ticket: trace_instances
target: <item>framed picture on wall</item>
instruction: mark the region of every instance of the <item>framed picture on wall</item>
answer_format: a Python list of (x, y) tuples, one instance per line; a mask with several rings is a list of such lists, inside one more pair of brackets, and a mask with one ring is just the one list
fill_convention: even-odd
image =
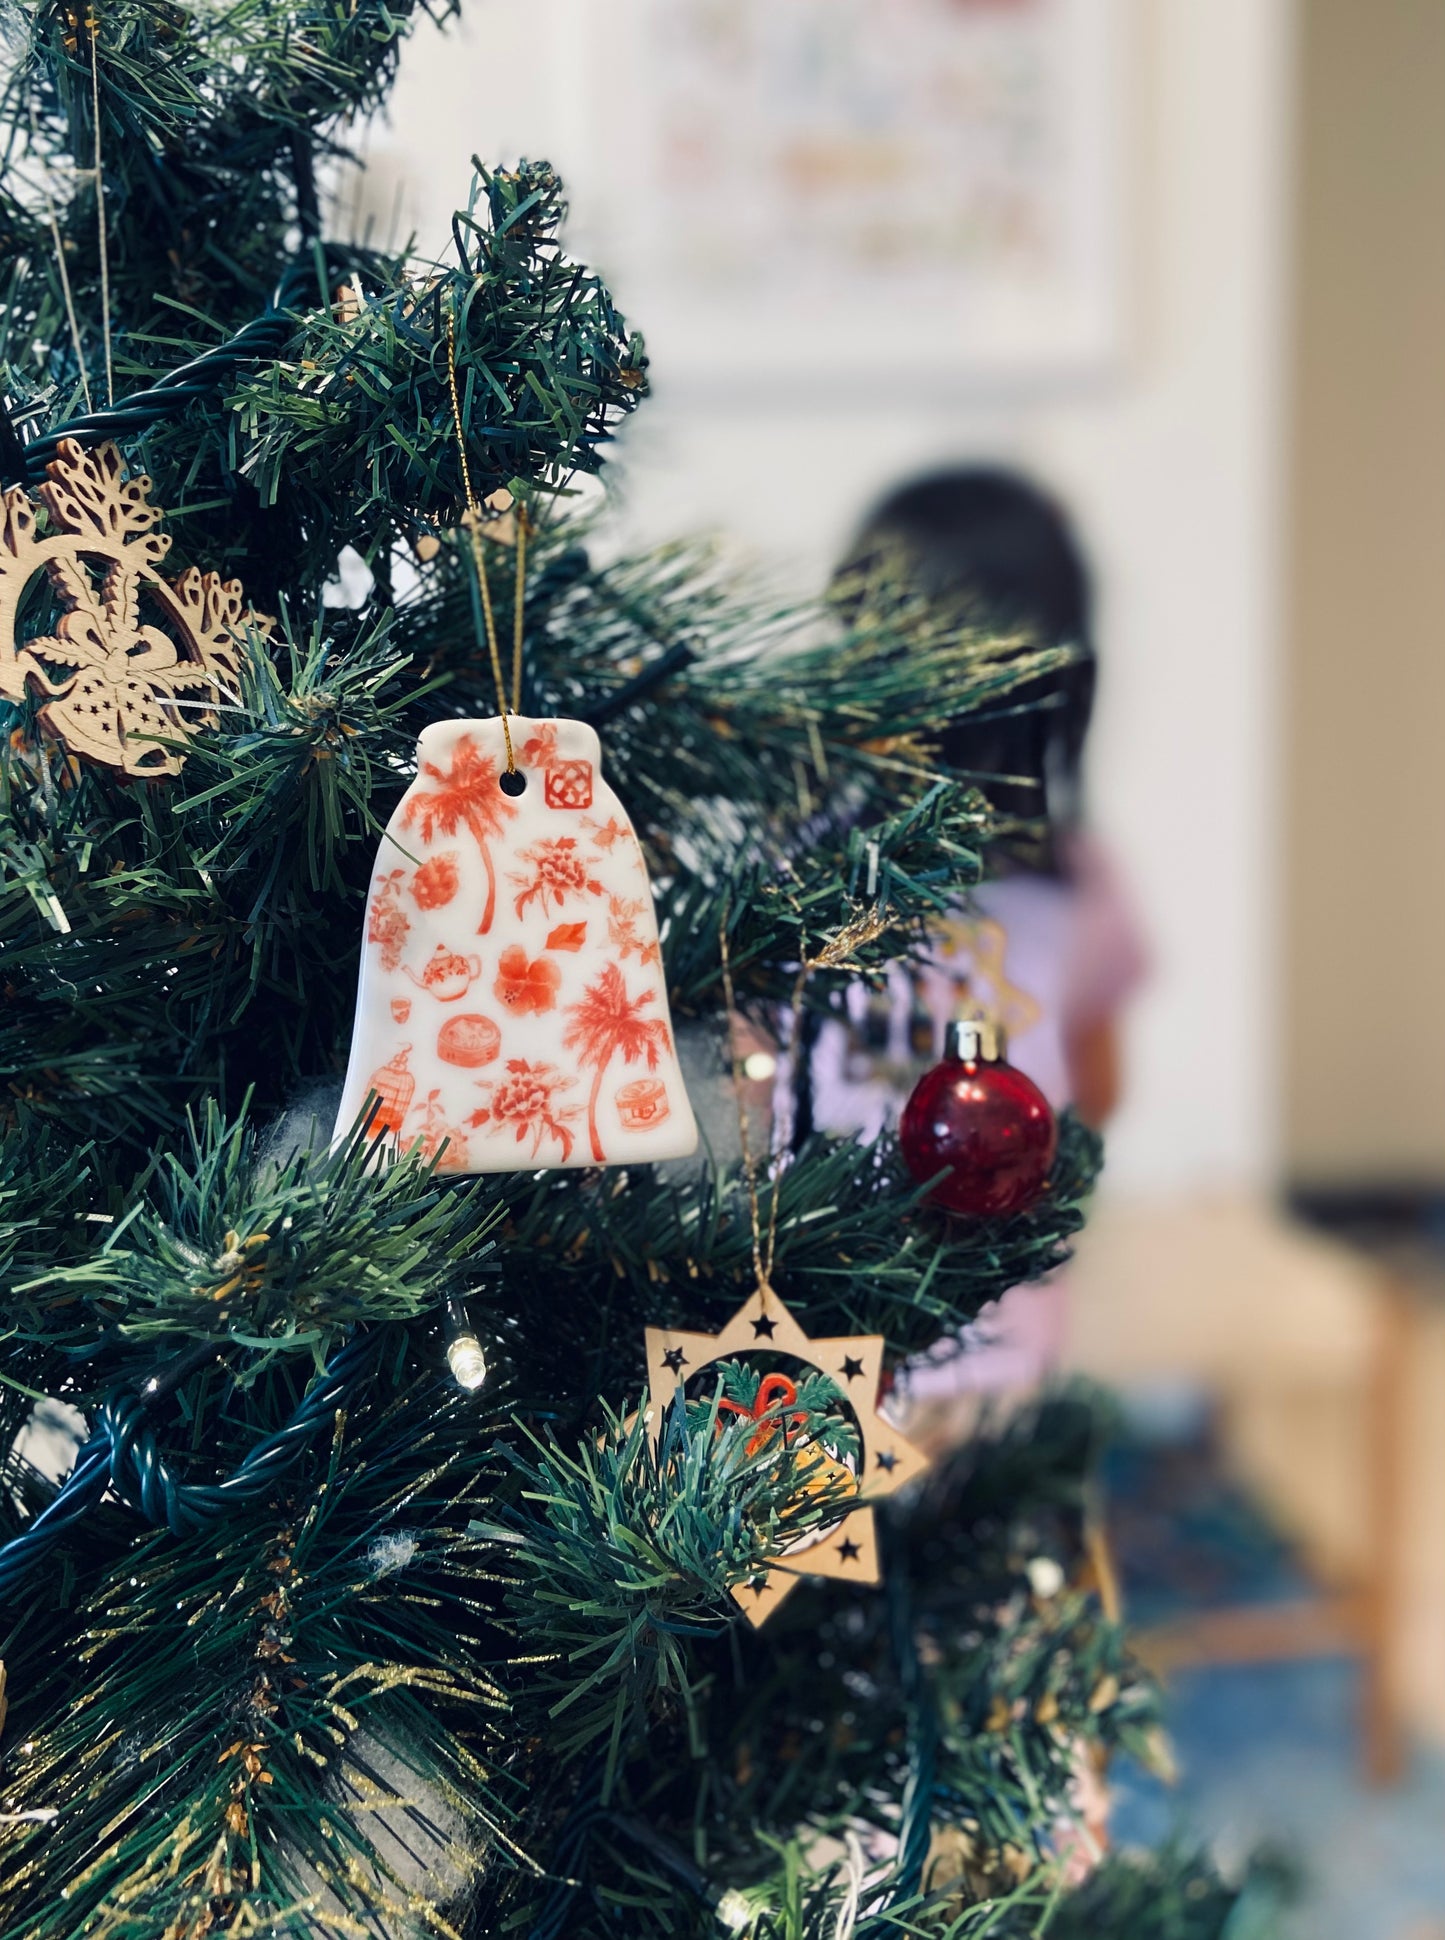
[(1054, 382), (1101, 373), (1121, 354), (1123, 334), (1126, 87), (1119, 0), (612, 0), (575, 15), (571, 95), (589, 130), (590, 166), (577, 172), (579, 239), (609, 273), (625, 307), (641, 317), (670, 383), (727, 391), (876, 390), (940, 383)]

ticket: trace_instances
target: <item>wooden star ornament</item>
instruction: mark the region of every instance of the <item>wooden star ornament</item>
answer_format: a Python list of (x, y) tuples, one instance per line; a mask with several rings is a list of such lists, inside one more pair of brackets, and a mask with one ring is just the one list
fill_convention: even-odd
[(668, 1408), (700, 1370), (723, 1360), (761, 1352), (787, 1356), (828, 1376), (845, 1398), (859, 1430), (860, 1451), (855, 1469), (860, 1502), (824, 1530), (813, 1532), (781, 1554), (763, 1571), (731, 1594), (751, 1623), (759, 1627), (780, 1605), (803, 1576), (829, 1577), (862, 1584), (881, 1582), (873, 1501), (901, 1488), (928, 1467), (927, 1458), (880, 1413), (878, 1402), (885, 1342), (882, 1336), (810, 1338), (774, 1292), (760, 1286), (715, 1335), (647, 1327), (645, 1336), (651, 1406), (647, 1424), (655, 1446)]
[(1005, 929), (996, 919), (957, 915), (942, 920), (935, 934), (946, 956), (942, 967), (956, 975), (961, 965), (967, 964), (967, 983), (972, 987), (982, 982), (989, 996), (988, 1011), (1011, 1039), (1022, 1035), (1037, 1024), (1043, 1016), (1043, 1006), (1027, 991), (1010, 981), (1005, 966), (1009, 940)]

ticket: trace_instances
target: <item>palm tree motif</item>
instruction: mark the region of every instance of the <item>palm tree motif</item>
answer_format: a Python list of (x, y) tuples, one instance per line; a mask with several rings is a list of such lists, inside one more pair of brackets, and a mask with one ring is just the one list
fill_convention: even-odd
[(610, 962), (578, 1002), (567, 1008), (571, 1022), (563, 1039), (563, 1048), (579, 1050), (579, 1065), (595, 1069), (588, 1104), (588, 1127), (593, 1161), (605, 1163), (598, 1132), (596, 1112), (604, 1075), (613, 1058), (620, 1053), (627, 1065), (644, 1058), (648, 1070), (656, 1069), (660, 1056), (671, 1048), (668, 1026), (659, 1018), (643, 1016), (643, 1008), (656, 1000), (657, 992), (651, 988), (630, 999), (620, 968)]
[(516, 812), (515, 804), (500, 790), (498, 765), (479, 751), (470, 736), (463, 736), (455, 746), (448, 771), (430, 762), (422, 762), (421, 773), (436, 787), (418, 792), (404, 807), (403, 825), (417, 824), (424, 841), (431, 841), (437, 833), (452, 836), (464, 827), (478, 844), (486, 872), (488, 894), (478, 934), (488, 934), (495, 914), (496, 878), (489, 845)]

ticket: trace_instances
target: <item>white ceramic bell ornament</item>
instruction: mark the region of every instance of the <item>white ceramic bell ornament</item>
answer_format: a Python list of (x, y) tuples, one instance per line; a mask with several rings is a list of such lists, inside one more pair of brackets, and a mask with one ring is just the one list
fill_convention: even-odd
[(601, 776), (598, 734), (585, 722), (508, 717), (518, 772), (509, 777), (501, 718), (431, 723), (420, 736), (417, 776), (391, 817), (373, 870), (351, 1051), (335, 1136), (347, 1136), (375, 1093), (373, 1126), (459, 1174), (625, 1164), (687, 1156), (696, 1149), (697, 1133), (673, 1040), (650, 884), (637, 837), (616, 796)]

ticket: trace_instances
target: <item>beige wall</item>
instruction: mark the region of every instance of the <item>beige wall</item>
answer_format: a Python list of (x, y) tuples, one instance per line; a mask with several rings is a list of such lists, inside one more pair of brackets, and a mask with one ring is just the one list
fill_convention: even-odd
[(1299, 233), (1294, 328), (1297, 356), (1293, 446), (1287, 895), (1286, 1158), (1294, 1177), (1308, 1180), (1445, 1178), (1445, 804), (1441, 752), (1445, 723), (1445, 4), (1428, 0), (1305, 0), (1301, 10)]

